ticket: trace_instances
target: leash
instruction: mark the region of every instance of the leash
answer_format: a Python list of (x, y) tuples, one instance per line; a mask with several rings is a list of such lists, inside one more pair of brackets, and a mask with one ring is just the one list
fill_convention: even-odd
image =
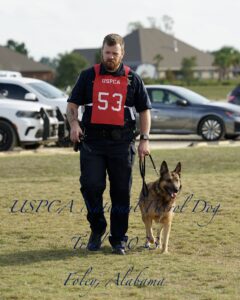
[[(143, 160), (139, 159), (139, 168), (142, 179), (142, 189), (141, 191), (144, 197), (147, 197), (148, 195), (148, 189), (145, 179), (146, 163), (145, 155)], [(155, 171), (156, 173), (158, 177), (159, 175), (159, 174), (156, 168), (156, 166), (152, 157), (150, 153), (149, 155), (148, 155), (150, 159), (153, 166), (153, 168)]]

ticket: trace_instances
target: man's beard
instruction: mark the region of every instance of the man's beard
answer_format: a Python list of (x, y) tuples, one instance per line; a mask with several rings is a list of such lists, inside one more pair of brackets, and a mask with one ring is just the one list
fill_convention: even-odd
[(121, 62), (120, 60), (116, 60), (118, 61), (109, 59), (105, 61), (104, 61), (102, 57), (101, 61), (104, 66), (107, 70), (111, 72), (112, 70), (112, 72), (117, 70)]

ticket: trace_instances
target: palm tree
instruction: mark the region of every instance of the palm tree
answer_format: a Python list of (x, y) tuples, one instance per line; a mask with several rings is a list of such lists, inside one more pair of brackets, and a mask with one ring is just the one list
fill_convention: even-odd
[(160, 68), (160, 64), (164, 57), (159, 53), (160, 54), (156, 54), (153, 59), (153, 60), (155, 63), (156, 68), (158, 76), (159, 78)]

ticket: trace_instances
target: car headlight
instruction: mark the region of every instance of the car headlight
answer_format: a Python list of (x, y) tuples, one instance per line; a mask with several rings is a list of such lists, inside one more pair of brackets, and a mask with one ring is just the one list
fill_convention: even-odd
[(22, 118), (29, 118), (40, 119), (41, 117), (40, 112), (36, 111), (17, 111), (16, 116)]

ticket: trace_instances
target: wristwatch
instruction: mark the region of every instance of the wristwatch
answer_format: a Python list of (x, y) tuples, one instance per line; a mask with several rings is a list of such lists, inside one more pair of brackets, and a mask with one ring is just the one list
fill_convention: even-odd
[(149, 140), (149, 135), (147, 134), (141, 134), (140, 136), (140, 140)]

